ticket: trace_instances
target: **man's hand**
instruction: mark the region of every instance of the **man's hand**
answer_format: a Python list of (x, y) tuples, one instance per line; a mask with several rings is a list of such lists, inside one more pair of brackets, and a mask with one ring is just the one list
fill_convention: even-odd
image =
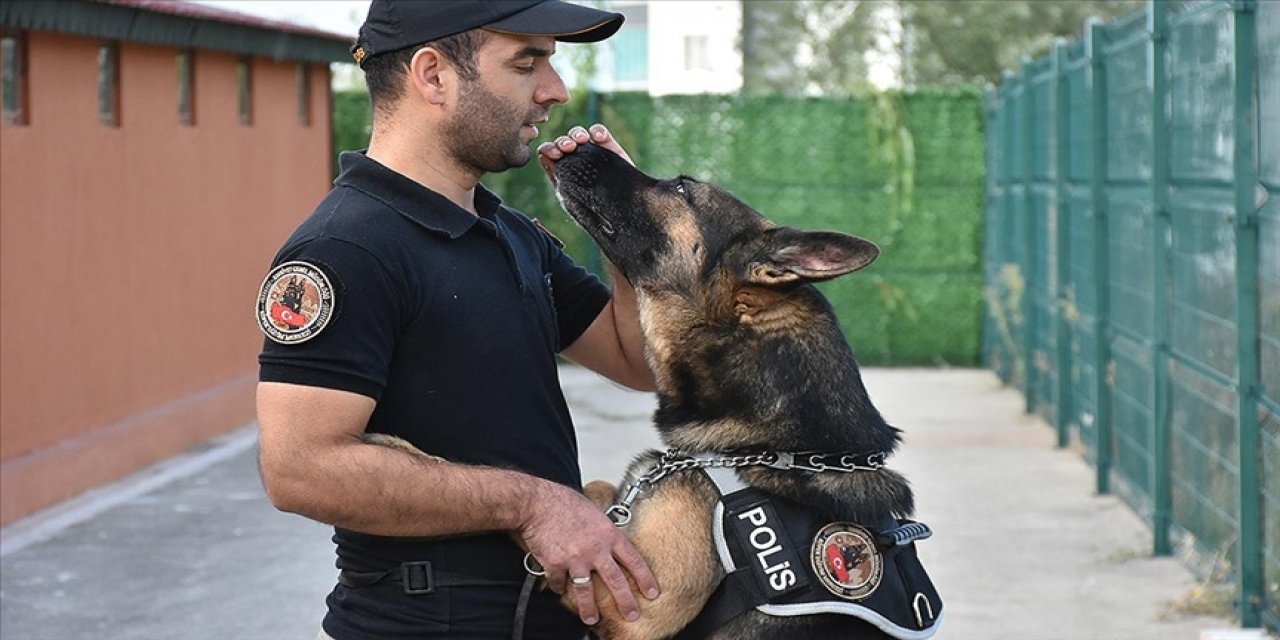
[(565, 135), (560, 137), (553, 141), (542, 143), (537, 149), (540, 163), (554, 186), (556, 184), (555, 169), (556, 163), (566, 155), (575, 151), (579, 145), (592, 142), (615, 153), (634, 166), (634, 162), (627, 153), (618, 143), (604, 125), (598, 123), (591, 126), (589, 131), (581, 126), (575, 126)]
[[(588, 625), (595, 625), (600, 619), (592, 583), (600, 579), (611, 592), (621, 614), (628, 620), (635, 620), (639, 615), (639, 608), (627, 578), (627, 573), (634, 579), (638, 589), (649, 599), (657, 598), (659, 592), (656, 580), (641, 555), (632, 544), (595, 505), (580, 494), (554, 482), (540, 481), (528, 505), (528, 518), (519, 532), (533, 556), (545, 570), (548, 586), (557, 593), (564, 594), (566, 589), (572, 589), (581, 619)], [(573, 582), (570, 578), (585, 578), (591, 580)]]

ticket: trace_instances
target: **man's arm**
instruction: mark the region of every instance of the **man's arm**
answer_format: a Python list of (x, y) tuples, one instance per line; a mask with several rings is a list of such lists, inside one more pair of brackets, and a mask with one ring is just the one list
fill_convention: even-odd
[[(547, 571), (548, 584), (559, 593), (564, 590), (568, 575), (581, 576), (597, 573), (609, 587), (624, 617), (638, 610), (624, 571), (634, 577), (643, 592), (656, 598), (657, 583), (634, 547), (588, 499), (566, 486), (513, 471), (428, 460), (392, 448), (364, 443), (361, 438), (376, 403), (371, 398), (350, 392), (292, 384), (265, 382), (259, 384), (257, 403), (260, 434), (260, 466), (267, 494), (276, 508), (356, 531), (389, 536), (435, 536), (508, 530), (519, 536)], [(592, 603), (583, 620), (597, 614)]]
[[(635, 292), (631, 284), (613, 265), (608, 264), (612, 288), (612, 298), (584, 333), (562, 352), (566, 357), (616, 382), (636, 390), (655, 391), (655, 381), (644, 354), (645, 344)], [(581, 127), (575, 127), (556, 141), (542, 144), (538, 149), (540, 163), (554, 184), (555, 164), (567, 154), (575, 151), (578, 145), (593, 142), (616, 153), (628, 162), (632, 162), (629, 156), (613, 138), (603, 125), (594, 124), (589, 132)]]

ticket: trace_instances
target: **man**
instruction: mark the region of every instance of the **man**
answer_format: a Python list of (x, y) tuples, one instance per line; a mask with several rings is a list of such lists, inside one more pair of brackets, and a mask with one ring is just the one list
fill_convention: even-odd
[[(656, 598), (659, 586), (636, 550), (581, 493), (575, 437), (555, 371), (558, 352), (628, 387), (651, 390), (633, 291), (616, 272), (612, 296), (600, 282), (571, 261), (552, 237), (478, 184), (484, 174), (528, 163), (530, 143), (551, 107), (569, 99), (564, 84), (548, 62), (558, 40), (590, 43), (613, 34), (622, 16), (552, 0), (398, 2), (374, 0), (353, 52), (365, 71), (376, 116), (368, 152), (344, 154), (336, 186), (282, 248), (260, 291), (257, 318), (265, 335), (258, 398), (262, 476), (273, 505), (335, 526), (340, 581), (328, 598), (323, 632), (338, 640), (401, 638), (506, 638), (578, 638), (599, 619), (591, 583), (603, 581), (624, 616), (638, 616), (637, 597)], [(538, 151), (545, 170), (589, 140), (621, 152), (606, 130), (598, 124), (589, 132), (579, 127)], [(554, 593), (574, 590), (579, 606), (577, 619), (544, 590), (521, 597), (526, 574), (517, 537), (528, 547)], [(365, 432), (396, 435), (442, 460), (428, 461), (396, 449), (362, 442)], [(288, 288), (303, 301), (282, 302)]]

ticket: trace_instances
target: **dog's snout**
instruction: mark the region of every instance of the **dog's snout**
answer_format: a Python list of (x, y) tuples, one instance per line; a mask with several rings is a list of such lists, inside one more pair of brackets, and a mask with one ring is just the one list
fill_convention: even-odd
[(581, 146), (573, 153), (569, 154), (558, 162), (556, 168), (556, 177), (558, 181), (583, 186), (589, 186), (595, 183), (600, 174), (600, 168), (608, 165), (611, 160), (617, 156), (596, 145), (590, 143)]

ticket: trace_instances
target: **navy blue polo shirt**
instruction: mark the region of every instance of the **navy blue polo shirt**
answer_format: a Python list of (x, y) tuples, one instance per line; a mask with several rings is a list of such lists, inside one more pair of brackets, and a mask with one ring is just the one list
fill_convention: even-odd
[[(577, 488), (581, 486), (576, 439), (558, 380), (556, 354), (576, 341), (609, 300), (609, 289), (565, 254), (551, 236), (480, 185), (475, 192), (476, 215), (360, 153), (344, 153), (336, 186), (278, 252), (259, 301), (259, 320), (268, 336), (259, 359), (261, 380), (341, 389), (365, 395), (378, 401), (366, 431), (400, 436), (424, 451), (454, 462), (517, 470)], [(507, 534), (490, 534), (439, 540), (375, 536), (339, 529), (335, 533), (339, 567), (360, 571), (385, 570), (406, 561), (431, 560), (445, 570), (522, 578), (522, 553)]]

